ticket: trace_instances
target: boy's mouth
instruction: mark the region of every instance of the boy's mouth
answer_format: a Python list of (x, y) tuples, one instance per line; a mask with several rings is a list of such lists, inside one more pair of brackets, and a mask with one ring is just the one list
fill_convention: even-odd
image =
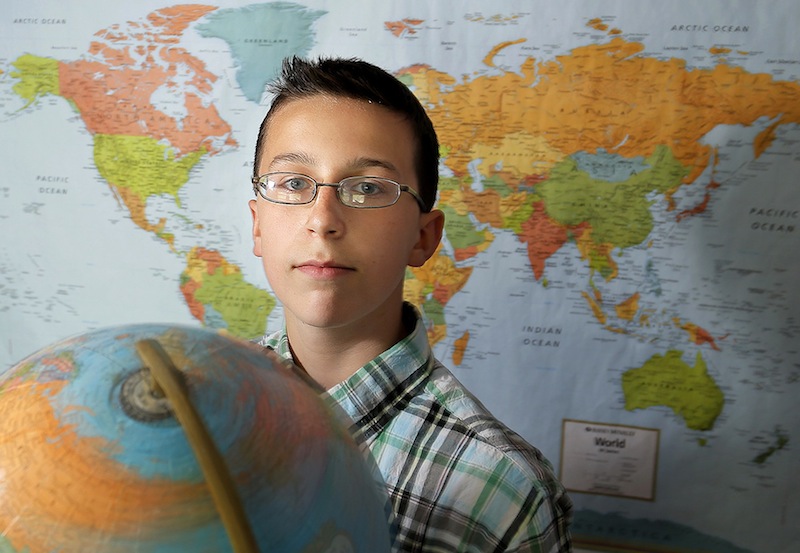
[(297, 264), (294, 267), (303, 273), (316, 278), (333, 278), (351, 273), (356, 270), (351, 267), (344, 265), (334, 261), (327, 261), (309, 260)]

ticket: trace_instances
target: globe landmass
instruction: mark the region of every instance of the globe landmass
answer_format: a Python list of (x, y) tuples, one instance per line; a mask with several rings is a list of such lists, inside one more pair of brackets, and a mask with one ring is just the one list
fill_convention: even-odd
[(169, 401), (148, 389), (149, 372), (135, 346), (149, 339), (159, 343), (185, 382), (186, 393), (223, 458), (260, 551), (310, 552), (389, 551), (388, 504), (379, 478), (337, 417), (289, 364), (263, 348), (204, 329), (163, 325), (135, 325), (98, 330), (59, 342), (36, 353), (0, 375), (0, 528), (0, 553), (21, 552), (232, 551), (231, 542), (192, 446)]

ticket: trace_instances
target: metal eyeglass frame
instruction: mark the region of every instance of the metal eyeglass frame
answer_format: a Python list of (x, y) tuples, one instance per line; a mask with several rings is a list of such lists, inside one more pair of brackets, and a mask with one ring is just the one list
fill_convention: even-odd
[[(419, 193), (414, 189), (407, 185), (402, 184), (387, 178), (367, 175), (347, 177), (336, 183), (323, 183), (316, 181), (313, 177), (300, 173), (279, 171), (267, 173), (251, 179), (253, 185), (253, 189), (256, 194), (269, 202), (281, 205), (307, 205), (313, 202), (317, 196), (319, 188), (325, 186), (333, 187), (337, 189), (337, 197), (342, 205), (356, 209), (378, 209), (390, 206), (396, 204), (402, 192), (407, 192), (414, 198), (423, 212), (427, 212), (427, 206)], [(342, 199), (340, 191), (345, 182), (353, 180), (351, 179), (374, 179), (389, 183), (397, 187), (399, 191), (394, 201), (390, 204), (379, 206), (362, 206), (345, 203)], [(307, 201), (301, 202), (283, 202), (266, 197), (262, 192), (262, 188), (264, 185), (263, 179), (274, 175), (294, 175), (305, 179), (314, 184), (314, 190), (312, 195)]]

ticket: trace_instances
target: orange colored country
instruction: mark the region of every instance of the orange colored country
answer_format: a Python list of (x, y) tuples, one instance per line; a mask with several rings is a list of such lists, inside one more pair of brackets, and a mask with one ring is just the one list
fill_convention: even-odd
[(112, 445), (100, 438), (78, 437), (72, 426), (57, 419), (48, 399), (59, 392), (65, 382), (28, 383), (3, 391), (3, 401), (0, 407), (0, 456), (4, 490), (0, 497), (0, 522), (5, 538), (19, 550), (39, 551), (51, 546), (53, 533), (59, 533), (59, 546), (66, 550), (91, 550), (97, 539), (97, 533), (113, 536), (146, 537), (148, 530), (157, 534), (166, 531), (175, 520), (204, 519), (214, 516), (215, 508), (203, 483), (193, 484), (144, 478), (111, 459)]
[[(59, 64), (59, 83), (61, 95), (74, 103), (90, 132), (111, 135), (146, 136), (159, 140), (165, 139), (180, 153), (194, 152), (206, 148), (212, 155), (217, 149), (210, 138), (230, 135), (231, 128), (219, 115), (214, 104), (205, 105), (197, 95), (190, 93), (183, 95), (187, 116), (177, 119), (159, 110), (149, 102), (156, 89), (173, 80), (179, 62), (192, 68), (195, 76), (190, 83), (202, 92), (211, 90), (209, 81), (216, 78), (205, 70), (201, 62), (181, 49), (160, 50), (162, 58), (169, 63), (167, 70), (155, 64), (139, 69), (129, 63), (128, 49), (115, 50), (96, 43), (91, 48), (102, 55), (110, 63), (82, 60)], [(228, 138), (226, 143), (233, 144), (232, 139)]]
[(547, 216), (543, 202), (535, 202), (533, 215), (521, 225), (520, 241), (527, 243), (528, 256), (535, 277), (538, 281), (543, 275), (546, 261), (562, 247), (568, 238), (568, 230)]

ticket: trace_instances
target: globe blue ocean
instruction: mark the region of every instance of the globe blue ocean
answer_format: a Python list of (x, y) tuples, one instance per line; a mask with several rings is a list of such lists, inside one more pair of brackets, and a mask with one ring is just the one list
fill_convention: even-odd
[(234, 551), (229, 535), (185, 427), (168, 397), (153, 393), (150, 371), (136, 345), (155, 340), (177, 370), (188, 397), (225, 464), (259, 551), (282, 552), (389, 552), (388, 503), (379, 476), (341, 423), (292, 365), (259, 346), (201, 328), (164, 325), (132, 325), (98, 330), (61, 341), (31, 355), (0, 376), (0, 527), (7, 529), (0, 537), (0, 552), (9, 553), (149, 551), (161, 553)]

